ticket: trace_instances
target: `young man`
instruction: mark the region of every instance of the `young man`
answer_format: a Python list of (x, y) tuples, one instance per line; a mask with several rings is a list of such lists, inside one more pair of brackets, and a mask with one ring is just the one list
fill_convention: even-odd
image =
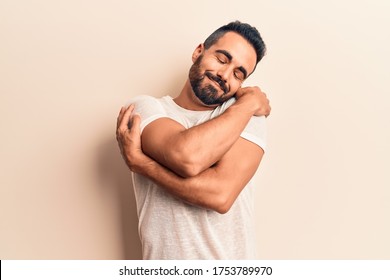
[(253, 71), (265, 52), (265, 46), (257, 30), (249, 25), (237, 21), (221, 27), (208, 37), (205, 42), (197, 47), (192, 56), (193, 63), (187, 80), (180, 94), (174, 99), (168, 96), (158, 99), (146, 96), (140, 96), (131, 100), (132, 105), (119, 111), (117, 127), (117, 138), (121, 152), (126, 163), (133, 172), (133, 181), (138, 209), (139, 229), (144, 259), (256, 259), (253, 213), (253, 187), (249, 183), (257, 169), (263, 156), (265, 145), (265, 118), (270, 112), (269, 102), (265, 94), (257, 87), (241, 87), (242, 83)]

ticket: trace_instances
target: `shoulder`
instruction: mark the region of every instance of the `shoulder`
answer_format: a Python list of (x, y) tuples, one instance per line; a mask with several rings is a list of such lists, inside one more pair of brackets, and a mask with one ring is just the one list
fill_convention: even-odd
[(133, 104), (137, 105), (138, 104), (155, 103), (159, 103), (159, 102), (158, 98), (152, 96), (146, 95), (139, 95), (131, 98), (130, 99), (127, 103), (127, 105)]
[(219, 106), (220, 108), (220, 110), (224, 111), (236, 102), (236, 98), (234, 97), (232, 97)]
[(141, 95), (133, 97), (127, 102), (127, 106), (131, 104), (135, 104), (135, 112), (139, 113), (152, 111), (153, 112), (157, 112), (164, 111), (163, 108), (161, 101), (161, 98), (157, 98), (152, 96), (144, 95)]
[(142, 95), (134, 97), (129, 100), (128, 105), (133, 104), (135, 105), (135, 112), (141, 116), (141, 131), (150, 123), (155, 120), (159, 118), (166, 117), (167, 115), (166, 111), (161, 103), (161, 98), (157, 98), (152, 96)]
[(212, 111), (211, 118), (214, 118), (218, 116), (224, 112), (226, 110), (233, 104), (237, 101), (236, 100), (235, 97), (233, 97), (229, 99), (228, 100), (221, 104)]

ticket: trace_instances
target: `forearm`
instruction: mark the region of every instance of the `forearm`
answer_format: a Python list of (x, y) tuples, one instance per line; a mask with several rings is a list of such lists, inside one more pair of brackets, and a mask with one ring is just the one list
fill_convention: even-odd
[(231, 147), (235, 143), (253, 115), (254, 108), (251, 104), (242, 102), (238, 100), (221, 115), (200, 125), (187, 129), (183, 130), (179, 133), (174, 135), (170, 138), (169, 146), (173, 148), (164, 151), (164, 157), (168, 162), (167, 166), (170, 167), (182, 163), (191, 165), (194, 169), (188, 174), (191, 176), (198, 174), (216, 163)]
[(192, 205), (220, 212), (221, 207), (224, 202), (224, 197), (221, 186), (224, 186), (223, 182), (219, 181), (212, 167), (211, 168), (196, 176), (187, 178), (180, 177), (175, 173), (145, 155), (144, 154), (142, 159), (139, 158), (134, 160), (136, 163), (132, 162), (130, 169), (137, 173), (142, 175), (148, 178), (174, 196)]
[[(133, 157), (130, 163), (136, 166), (136, 168), (131, 168), (134, 172), (142, 174), (152, 180), (171, 194), (191, 204), (213, 210), (222, 213), (226, 213), (230, 208), (243, 188), (244, 188), (253, 176), (258, 167), (264, 152), (260, 147), (253, 143), (242, 138), (241, 137), (223, 157), (219, 162), (196, 176), (185, 178), (179, 176), (142, 153), (141, 157)], [(246, 160), (239, 160), (244, 158)]]

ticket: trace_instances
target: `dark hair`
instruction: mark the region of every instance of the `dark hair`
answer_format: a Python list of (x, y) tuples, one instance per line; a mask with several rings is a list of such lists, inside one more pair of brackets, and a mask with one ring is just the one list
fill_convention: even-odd
[(225, 33), (230, 32), (236, 32), (247, 40), (254, 48), (256, 52), (257, 57), (256, 64), (262, 59), (266, 52), (266, 48), (265, 44), (262, 39), (258, 30), (250, 25), (246, 23), (242, 23), (239, 21), (234, 21), (217, 29), (205, 40), (204, 45), (205, 49), (209, 48), (219, 40)]

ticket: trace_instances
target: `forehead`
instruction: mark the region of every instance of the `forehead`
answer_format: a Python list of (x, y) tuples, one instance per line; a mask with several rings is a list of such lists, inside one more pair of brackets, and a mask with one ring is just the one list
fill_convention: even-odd
[(217, 50), (224, 50), (230, 53), (233, 58), (232, 62), (237, 64), (237, 66), (243, 66), (250, 74), (254, 70), (256, 63), (256, 53), (254, 48), (247, 40), (237, 33), (233, 32), (227, 32), (214, 44), (208, 50), (214, 52)]

